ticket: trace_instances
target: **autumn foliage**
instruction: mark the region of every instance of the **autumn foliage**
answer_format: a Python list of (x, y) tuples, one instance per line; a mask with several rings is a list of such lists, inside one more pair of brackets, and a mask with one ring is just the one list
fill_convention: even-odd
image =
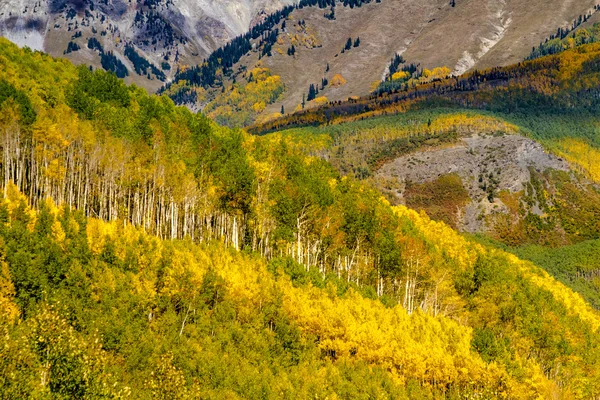
[[(327, 161), (304, 152), (305, 143), (283, 133), (260, 138), (219, 126), (202, 116), (176, 106), (167, 97), (151, 97), (138, 88), (125, 86), (112, 75), (76, 67), (0, 40), (0, 78), (10, 95), (0, 98), (3, 192), (0, 209), (0, 394), (14, 398), (325, 398), (592, 398), (599, 395), (598, 314), (578, 295), (529, 262), (467, 239), (442, 223), (404, 207), (393, 208), (375, 190), (350, 177), (341, 176)], [(512, 125), (490, 118), (458, 113), (419, 126), (449, 135), (456, 124), (512, 130)], [(402, 139), (410, 130), (399, 129), (389, 134)]]

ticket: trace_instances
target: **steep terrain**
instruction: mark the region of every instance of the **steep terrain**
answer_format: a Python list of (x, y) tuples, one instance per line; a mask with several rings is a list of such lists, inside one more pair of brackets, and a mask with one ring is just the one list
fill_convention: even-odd
[[(504, 244), (505, 248), (534, 261), (583, 294), (596, 306), (600, 302), (597, 266), (592, 250), (600, 234), (600, 171), (598, 167), (600, 141), (597, 126), (600, 47), (598, 43), (598, 24), (567, 37), (550, 40), (532, 53), (533, 60), (507, 67), (478, 71), (454, 78), (427, 83), (339, 103), (332, 103), (252, 127), (251, 131), (260, 135), (275, 130), (277, 135), (296, 138), (300, 147), (312, 154), (326, 159), (342, 173), (368, 181), (386, 195), (391, 202), (405, 204), (461, 230), (485, 235)], [(543, 257), (547, 253), (557, 257)]]
[[(341, 176), (330, 164), (303, 151), (306, 144), (315, 152), (324, 151), (300, 135), (273, 134), (261, 138), (223, 127), (163, 97), (150, 96), (141, 88), (127, 87), (113, 75), (23, 49), (0, 38), (0, 143), (2, 147), (0, 217), (0, 398), (87, 398), (180, 399), (203, 398), (410, 398), (439, 399), (490, 398), (559, 398), (592, 399), (600, 396), (600, 316), (581, 297), (531, 263), (496, 248), (467, 239), (446, 225), (405, 207), (392, 207), (378, 192), (354, 178)], [(429, 127), (442, 134), (427, 147), (459, 139), (452, 131), (458, 126), (514, 132), (515, 125), (489, 116), (455, 124), (433, 114), (411, 127)]]
[[(323, 101), (336, 101), (367, 94), (388, 75), (391, 59), (399, 53), (407, 65), (415, 64), (415, 74), (445, 66), (448, 74), (459, 75), (468, 71), (512, 64), (524, 60), (530, 53), (532, 48), (558, 32), (558, 28), (565, 30), (591, 23), (587, 19), (597, 11), (595, 0), (577, 1), (528, 2), (516, 1), (457, 1), (437, 0), (417, 1), (383, 0), (379, 2), (365, 2), (359, 7), (343, 7), (341, 3), (332, 8), (308, 7), (292, 11), (285, 22), (281, 20), (262, 36), (252, 41), (253, 49), (232, 66), (223, 70), (232, 70), (223, 84), (230, 91), (233, 85), (242, 86), (247, 78), (246, 72), (258, 66), (269, 69), (271, 74), (280, 77), (286, 90), (267, 103), (261, 118), (270, 118), (280, 112), (289, 113), (303, 106), (312, 107)], [(316, 96), (310, 96), (310, 85), (318, 89)], [(190, 81), (189, 74), (174, 79)], [(200, 96), (202, 101), (211, 100), (212, 96)], [(315, 101), (308, 101), (317, 97), (322, 99)], [(217, 92), (222, 91), (219, 83)], [(265, 46), (270, 50), (265, 54)]]
[[(105, 53), (112, 52), (130, 73), (125, 80), (155, 90), (177, 70), (179, 65), (192, 65), (200, 63), (212, 52), (235, 37), (245, 32), (266, 15), (286, 5), (292, 4), (295, 0), (224, 0), (220, 1), (206, 0), (199, 1), (179, 0), (137, 0), (133, 1), (115, 0), (105, 1), (93, 0), (9, 0), (0, 3), (0, 34), (20, 45), (26, 45), (33, 49), (43, 50), (53, 55), (67, 58), (78, 64), (92, 65), (96, 67), (107, 66), (109, 62), (102, 63), (101, 55), (98, 50), (88, 48), (88, 39), (93, 38), (98, 40)], [(129, 43), (139, 55), (156, 67), (161, 73), (150, 71), (136, 72), (135, 62), (124, 53)]]
[[(463, 189), (470, 201), (458, 207), (449, 222), (455, 222), (457, 227), (461, 230), (474, 233), (487, 231), (485, 216), (497, 213), (509, 214), (511, 211), (501, 198), (505, 193), (505, 201), (516, 193), (524, 192), (531, 183), (533, 173), (541, 174), (550, 170), (569, 172), (569, 164), (545, 152), (541, 145), (530, 139), (518, 135), (488, 134), (477, 133), (463, 138), (454, 145), (441, 147), (405, 155), (397, 158), (381, 167), (374, 176), (384, 181), (389, 180), (395, 183), (395, 190), (384, 190), (397, 202), (419, 208), (425, 206), (432, 217), (439, 217), (432, 207), (443, 209), (444, 196), (457, 196)], [(431, 191), (433, 182), (439, 182), (450, 175), (455, 175), (460, 178), (458, 186), (446, 186), (447, 192), (438, 198)], [(530, 211), (540, 215), (545, 214), (536, 203)]]
[[(155, 91), (174, 80), (175, 84), (167, 92), (177, 101), (198, 110), (215, 99), (212, 115), (231, 125), (246, 125), (249, 118), (231, 118), (231, 112), (250, 113), (249, 120), (271, 118), (282, 110), (286, 113), (327, 100), (340, 100), (369, 93), (377, 82), (386, 78), (392, 58), (398, 54), (420, 74), (423, 70), (446, 66), (451, 73), (458, 74), (471, 70), (515, 63), (525, 58), (534, 46), (555, 34), (558, 28), (589, 26), (588, 16), (595, 11), (596, 0), (540, 2), (500, 1), (457, 1), (437, 0), (417, 1), (383, 0), (379, 1), (283, 0), (241, 1), (137, 0), (133, 2), (86, 0), (10, 0), (0, 4), (0, 34), (19, 44), (46, 51), (53, 55), (66, 57), (74, 62), (112, 70), (127, 81)], [(286, 7), (298, 3), (302, 6), (265, 27), (244, 48), (236, 48), (232, 65), (219, 65), (218, 80), (200, 84), (187, 71), (189, 67), (199, 65), (219, 48)], [(247, 72), (257, 67), (264, 68), (281, 81), (282, 90), (273, 91), (249, 105), (234, 104), (233, 111), (220, 109), (220, 105), (233, 102), (231, 98), (218, 98), (223, 88), (242, 87), (249, 82)], [(312, 84), (319, 90), (318, 96), (310, 96), (309, 89)], [(199, 92), (190, 96), (190, 88)]]

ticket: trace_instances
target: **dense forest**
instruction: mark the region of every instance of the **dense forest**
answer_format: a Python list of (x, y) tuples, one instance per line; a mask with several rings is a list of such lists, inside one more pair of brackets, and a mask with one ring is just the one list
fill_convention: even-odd
[(95, 71), (16, 46), (0, 38), (0, 142), (2, 147), (0, 221), (0, 393), (7, 398), (305, 398), (309, 396), (348, 398), (593, 398), (600, 395), (598, 315), (582, 298), (537, 267), (502, 250), (467, 239), (443, 224), (404, 207), (392, 207), (374, 190), (354, 178), (341, 176), (330, 163), (304, 152), (302, 138), (279, 134), (255, 137), (243, 131), (221, 127), (204, 116), (176, 106), (170, 98), (153, 96), (134, 86), (127, 87), (111, 73)]

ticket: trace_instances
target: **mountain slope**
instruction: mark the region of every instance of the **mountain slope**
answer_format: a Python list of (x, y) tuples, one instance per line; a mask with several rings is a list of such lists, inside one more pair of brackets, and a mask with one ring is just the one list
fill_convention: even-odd
[(76, 63), (101, 67), (101, 54), (87, 47), (89, 38), (98, 39), (106, 53), (112, 51), (129, 71), (128, 82), (134, 82), (153, 91), (159, 88), (166, 79), (156, 74), (136, 73), (135, 64), (125, 53), (125, 45), (130, 44), (141, 57), (153, 64), (168, 77), (182, 64), (198, 64), (213, 51), (244, 32), (266, 15), (286, 5), (292, 4), (294, 0), (268, 0), (254, 1), (232, 0), (223, 1), (149, 0), (124, 1), (120, 0), (103, 1), (53, 0), (38, 1), (26, 0), (8, 0), (0, 4), (0, 34), (21, 45), (26, 45), (34, 49), (43, 50), (55, 56), (63, 56)]
[[(574, 252), (599, 238), (600, 195), (597, 163), (600, 145), (597, 126), (599, 59), (600, 46), (596, 43), (572, 48), (584, 39), (594, 42), (598, 25), (572, 38), (556, 39), (535, 50), (539, 53), (563, 52), (512, 66), (474, 72), (460, 77), (418, 85), (411, 89), (404, 89), (340, 103), (333, 103), (254, 127), (252, 131), (257, 134), (279, 129), (276, 135), (295, 138), (305, 151), (328, 160), (341, 172), (370, 182), (392, 201), (418, 209), (461, 230), (483, 234), (507, 245), (515, 252), (537, 262), (564, 282), (582, 293), (596, 305), (599, 301), (595, 262), (573, 256)], [(542, 257), (543, 253), (556, 254), (557, 261)]]
[(17, 47), (0, 38), (0, 133), (3, 152), (0, 212), (0, 392), (3, 397), (130, 398), (303, 398), (316, 393), (323, 397), (444, 398), (593, 398), (599, 396), (599, 316), (582, 298), (533, 265), (507, 253), (468, 240), (445, 225), (404, 207), (393, 208), (375, 191), (354, 179), (340, 176), (327, 162), (301, 152), (302, 142), (276, 134), (260, 138), (218, 126), (163, 97), (150, 96), (142, 89), (126, 86), (111, 75)]
[[(269, 69), (272, 76), (279, 76), (286, 89), (282, 94), (266, 106), (263, 116), (270, 116), (280, 112), (283, 105), (284, 113), (290, 113), (302, 104), (304, 98), (309, 108), (316, 103), (310, 101), (309, 89), (311, 84), (319, 89), (318, 95), (332, 101), (345, 100), (350, 97), (365, 95), (373, 89), (374, 82), (379, 82), (386, 77), (391, 59), (397, 54), (401, 54), (407, 64), (415, 64), (417, 71), (445, 66), (454, 74), (520, 62), (530, 54), (532, 48), (556, 33), (558, 28), (580, 27), (580, 16), (587, 18), (597, 11), (595, 1), (555, 1), (550, 3), (510, 1), (458, 1), (454, 3), (440, 0), (412, 1), (385, 0), (363, 4), (359, 7), (343, 7), (340, 3), (334, 9), (311, 7), (294, 10), (285, 23), (281, 20), (269, 33), (275, 35), (270, 53), (265, 55), (263, 38), (253, 41), (254, 50), (230, 68), (232, 73), (223, 81), (227, 91), (233, 84), (242, 85), (247, 72), (258, 66)], [(175, 77), (175, 81), (190, 81), (188, 73)], [(352, 44), (346, 51), (348, 38)], [(222, 91), (219, 83), (217, 92)]]
[[(415, 239), (411, 264), (416, 259), (429, 264), (428, 257), (443, 262), (435, 272), (440, 296), (447, 289), (443, 281), (453, 269), (459, 296), (445, 301), (445, 308), (423, 311), (414, 309), (409, 296), (405, 306), (386, 306), (333, 274), (324, 279), (316, 270), (311, 273), (291, 260), (277, 259), (268, 264), (258, 258), (234, 252), (220, 244), (199, 246), (186, 241), (161, 241), (133, 227), (84, 218), (80, 213), (45, 202), (37, 212), (27, 207), (25, 197), (9, 187), (0, 207), (6, 220), (2, 228), (2, 305), (2, 377), (11, 377), (0, 381), (0, 394), (19, 396), (61, 395), (68, 397), (92, 397), (100, 395), (119, 398), (270, 397), (320, 395), (348, 398), (379, 396), (390, 398), (461, 398), (465, 396), (519, 398), (569, 396), (582, 399), (597, 396), (597, 350), (597, 334), (600, 318), (577, 296), (534, 267), (511, 256), (470, 243), (444, 226), (403, 208), (395, 210), (406, 230), (400, 235)], [(24, 251), (34, 257), (23, 263)], [(58, 260), (69, 264), (56, 270)], [(414, 279), (426, 276), (421, 270)], [(416, 289), (411, 296), (422, 296)]]

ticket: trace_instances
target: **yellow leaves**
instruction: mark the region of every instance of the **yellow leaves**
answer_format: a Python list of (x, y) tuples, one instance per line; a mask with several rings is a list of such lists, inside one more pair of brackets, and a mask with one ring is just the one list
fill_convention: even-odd
[(381, 81), (373, 81), (370, 85), (370, 92), (375, 92), (373, 91), (377, 90), (381, 83)]
[(320, 346), (323, 351), (341, 358), (362, 360), (396, 372), (403, 379), (435, 380), (442, 384), (469, 378), (458, 371), (466, 369), (472, 374), (483, 373), (485, 364), (470, 352), (471, 333), (469, 328), (463, 327), (448, 319), (434, 317), (418, 312), (410, 316), (401, 307), (385, 308), (381, 303), (366, 299), (351, 290), (343, 299), (336, 296), (324, 297), (321, 290), (312, 287), (302, 290), (293, 288), (289, 282), (280, 282), (284, 287), (284, 307), (306, 333), (320, 336)]
[(20, 315), (19, 309), (14, 302), (15, 293), (16, 294), (14, 286), (11, 280), (8, 264), (4, 261), (3, 257), (0, 257), (0, 323), (5, 321), (10, 322), (15, 321)]
[(69, 141), (64, 137), (63, 133), (59, 128), (57, 124), (52, 121), (52, 117), (46, 113), (39, 116), (33, 127), (34, 139), (46, 149), (58, 151), (69, 145)]
[[(277, 293), (282, 293), (283, 309), (306, 335), (318, 335), (320, 339), (319, 345), (323, 352), (341, 359), (361, 361), (380, 366), (392, 372), (397, 382), (404, 382), (411, 378), (437, 384), (460, 383), (468, 384), (476, 375), (476, 382), (494, 382), (505, 374), (502, 369), (488, 366), (470, 350), (471, 330), (445, 317), (435, 317), (417, 311), (410, 317), (402, 307), (386, 308), (380, 302), (367, 299), (351, 290), (341, 299), (330, 282), (328, 290), (294, 287), (286, 274), (277, 280), (267, 271), (264, 262), (252, 256), (238, 254), (226, 250), (221, 246), (202, 248), (181, 242), (164, 243), (156, 241), (156, 248), (149, 252), (150, 256), (160, 254), (169, 258), (169, 266), (164, 272), (162, 294), (192, 301), (197, 295), (209, 266), (226, 282), (228, 297), (235, 303), (236, 317), (239, 321), (249, 320), (259, 307), (273, 300)], [(149, 236), (141, 232), (125, 228), (111, 238), (119, 248), (121, 242), (130, 243), (129, 248), (137, 252), (140, 242), (151, 240)], [(113, 224), (104, 224), (96, 220), (90, 220), (88, 227), (89, 241), (101, 241), (103, 236), (113, 235)], [(132, 282), (139, 295), (152, 296), (154, 291), (145, 281)], [(424, 217), (411, 215), (426, 225), (432, 223)], [(330, 180), (329, 185), (336, 185), (338, 181)]]
[(173, 365), (173, 357), (170, 353), (160, 357), (154, 371), (151, 374), (150, 378), (146, 381), (145, 386), (151, 390), (153, 399), (164, 400), (186, 400), (194, 398), (187, 386), (184, 373), (178, 368)]
[(272, 76), (269, 69), (260, 67), (256, 67), (248, 72), (246, 76), (250, 82), (243, 84), (235, 84), (232, 88), (221, 93), (212, 101), (206, 106), (205, 111), (209, 117), (214, 118), (222, 122), (226, 122), (230, 125), (239, 126), (247, 125), (253, 117), (264, 112), (268, 104), (274, 103), (284, 90), (284, 86), (279, 76)]
[(531, 262), (522, 261), (512, 254), (508, 254), (507, 257), (523, 276), (530, 282), (541, 288), (549, 291), (554, 297), (556, 301), (564, 305), (571, 314), (577, 316), (586, 322), (596, 331), (600, 328), (600, 317), (583, 298), (579, 294), (574, 292), (558, 282), (546, 272), (536, 267)]
[(88, 242), (90, 250), (93, 254), (98, 255), (103, 251), (107, 238), (113, 239), (115, 237), (117, 229), (116, 228), (115, 223), (109, 223), (93, 218), (87, 220), (86, 231)]
[[(20, 118), (20, 114), (17, 106), (10, 98), (1, 104), (0, 105), (0, 128), (7, 129), (15, 127)], [(8, 131), (4, 134), (10, 134)]]
[(423, 71), (421, 83), (425, 83), (430, 82), (434, 80), (444, 79), (450, 76), (452, 72), (448, 67), (445, 66), (441, 67), (437, 67), (430, 71), (430, 70), (426, 69)]
[(19, 208), (24, 207), (23, 210), (27, 217), (29, 221), (27, 227), (31, 232), (34, 229), (37, 217), (36, 212), (30, 206), (27, 197), (19, 191), (18, 187), (13, 183), (9, 181), (9, 182), (5, 190), (5, 197), (3, 201), (6, 202), (9, 214), (11, 221), (14, 221), (16, 217), (16, 212)]
[(322, 105), (327, 104), (328, 100), (328, 98), (324, 96), (321, 96), (314, 99), (314, 101), (317, 106), (321, 106)]
[(51, 229), (54, 240), (61, 245), (65, 245), (64, 244), (66, 238), (66, 235), (62, 227), (61, 223), (57, 220), (55, 220), (52, 224)]
[(392, 80), (401, 80), (408, 79), (410, 76), (411, 75), (407, 72), (403, 71), (399, 71), (395, 73), (391, 76)]
[(519, 132), (519, 128), (515, 125), (494, 117), (483, 115), (470, 115), (458, 113), (454, 114), (443, 115), (431, 121), (430, 131), (437, 133), (453, 131), (462, 134), (471, 134), (478, 133), (493, 134), (498, 133), (511, 134), (515, 134)]
[(66, 171), (65, 161), (59, 157), (70, 144), (69, 137), (77, 137), (79, 130), (79, 121), (76, 115), (66, 105), (61, 105), (50, 111), (40, 113), (33, 127), (33, 137), (36, 149), (36, 156), (41, 164), (46, 177), (55, 181), (63, 179), (65, 175)]
[[(177, 247), (169, 247), (168, 250), (163, 247), (161, 252), (168, 251), (172, 261), (169, 267), (165, 270), (164, 285), (161, 293), (165, 294), (169, 296), (180, 295), (186, 298), (192, 298), (195, 291), (201, 287), (203, 277), (207, 270), (210, 262), (205, 253), (193, 253)], [(186, 286), (186, 282), (191, 283), (191, 287)]]
[(341, 74), (335, 74), (332, 78), (330, 82), (330, 86), (335, 87), (339, 87), (344, 85), (348, 82), (347, 81)]
[(53, 159), (47, 166), (44, 170), (44, 175), (49, 178), (53, 180), (60, 180), (64, 178), (66, 172), (66, 168), (59, 159)]
[(250, 70), (248, 73), (249, 76), (252, 76), (253, 80), (253, 81), (257, 81), (264, 80), (269, 77), (271, 76), (270, 70), (267, 68), (262, 67), (258, 66)]
[(266, 105), (264, 101), (260, 101), (258, 102), (253, 104), (252, 106), (252, 110), (256, 113), (260, 113), (264, 111), (266, 107)]
[(508, 268), (522, 276), (526, 280), (541, 288), (549, 291), (559, 303), (564, 305), (571, 314), (575, 315), (585, 321), (596, 331), (600, 326), (600, 318), (583, 299), (583, 298), (555, 280), (546, 272), (536, 267), (532, 264), (521, 260), (514, 255), (496, 250), (489, 250), (480, 245), (470, 241), (442, 223), (430, 220), (427, 216), (401, 206), (393, 207), (398, 216), (409, 218), (422, 233), (430, 245), (436, 247), (439, 252), (443, 252), (457, 263), (463, 270), (473, 265), (479, 255), (487, 253), (492, 254), (501, 254), (507, 261)]
[(268, 113), (270, 114), (265, 113), (265, 114), (260, 115), (256, 118), (255, 123), (261, 124), (269, 122), (277, 119), (283, 115), (280, 113)]
[(581, 139), (569, 138), (565, 138), (554, 143), (555, 152), (577, 168), (582, 172), (590, 177), (596, 182), (600, 182), (600, 150), (593, 147)]

